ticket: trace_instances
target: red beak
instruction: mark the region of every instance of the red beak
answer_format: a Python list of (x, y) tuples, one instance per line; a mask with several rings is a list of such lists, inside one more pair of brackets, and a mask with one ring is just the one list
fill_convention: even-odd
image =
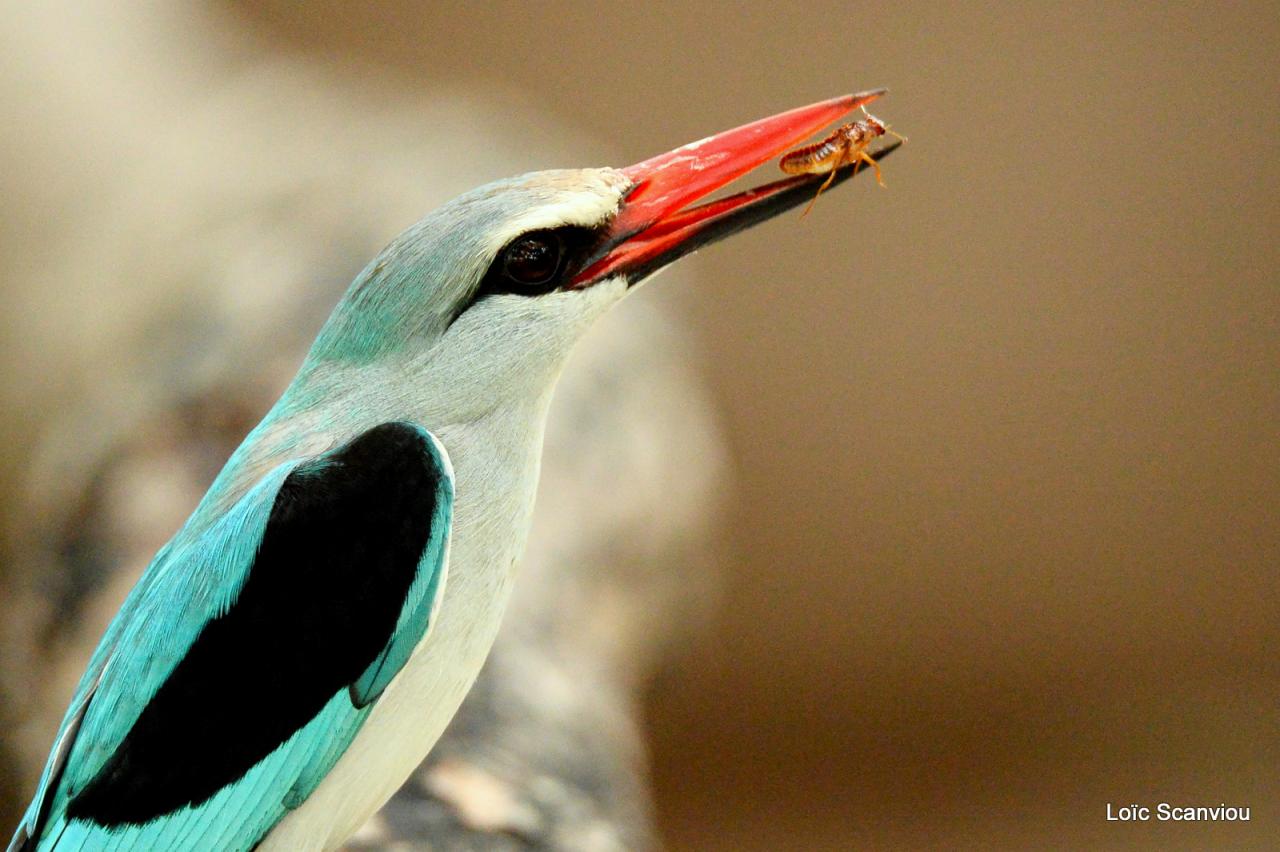
[[(605, 278), (625, 274), (632, 283), (701, 246), (769, 218), (810, 198), (809, 189), (826, 178), (821, 175), (805, 175), (782, 180), (695, 207), (687, 206), (791, 148), (829, 124), (885, 93), (883, 88), (827, 100), (762, 119), (683, 146), (621, 170), (635, 183), (611, 224), (603, 245), (569, 285), (576, 289)], [(877, 158), (897, 149), (895, 144), (880, 151)]]

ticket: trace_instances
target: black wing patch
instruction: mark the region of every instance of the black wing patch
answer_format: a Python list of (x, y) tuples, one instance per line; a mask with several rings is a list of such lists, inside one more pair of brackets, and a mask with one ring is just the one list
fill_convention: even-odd
[(334, 694), (359, 678), (389, 642), (427, 542), (440, 482), (444, 477), (425, 435), (411, 424), (387, 423), (367, 431), (343, 447), (290, 472), (276, 495), (258, 554), (236, 600), (226, 613), (208, 623), (93, 780), (68, 803), (68, 816), (107, 826), (142, 823), (188, 805), (199, 805), (244, 774), (315, 717)]

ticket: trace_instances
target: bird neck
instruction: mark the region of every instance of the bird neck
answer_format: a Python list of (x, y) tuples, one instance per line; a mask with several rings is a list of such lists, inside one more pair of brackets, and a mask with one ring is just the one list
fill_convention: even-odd
[(263, 476), (277, 465), (329, 452), (376, 425), (391, 421), (409, 421), (431, 430), (446, 448), (460, 483), (509, 488), (522, 492), (525, 479), (535, 481), (545, 422), (554, 384), (530, 388), (529, 393), (498, 396), (484, 406), (467, 407), (450, 402), (445, 395), (454, 389), (441, 387), (429, 368), (410, 359), (385, 358), (373, 364), (358, 365), (327, 363), (305, 365), (278, 401), (231, 456), (192, 517), (193, 533), (203, 528), (203, 520), (217, 517), (242, 497)]

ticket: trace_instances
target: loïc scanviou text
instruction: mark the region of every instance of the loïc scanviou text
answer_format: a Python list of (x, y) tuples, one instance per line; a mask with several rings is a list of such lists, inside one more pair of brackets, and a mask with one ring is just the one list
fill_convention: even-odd
[(1145, 822), (1154, 819), (1158, 821), (1250, 821), (1250, 806), (1229, 806), (1224, 803), (1208, 806), (1175, 805), (1165, 802), (1161, 802), (1153, 806), (1142, 805), (1134, 803), (1119, 805), (1107, 802), (1106, 811), (1106, 821)]

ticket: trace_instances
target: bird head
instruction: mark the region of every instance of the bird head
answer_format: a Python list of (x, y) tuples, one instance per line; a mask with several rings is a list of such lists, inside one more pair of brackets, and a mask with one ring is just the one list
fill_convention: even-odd
[(414, 377), (414, 397), (429, 399), (438, 417), (473, 419), (511, 398), (547, 393), (573, 344), (592, 322), (637, 285), (685, 254), (806, 202), (823, 176), (808, 175), (785, 179), (707, 203), (693, 204), (884, 92), (879, 90), (829, 100), (767, 118), (695, 142), (629, 167), (546, 171), (488, 184), (447, 203), (395, 239), (357, 277), (316, 341), (302, 374), (393, 367), (398, 375)]

